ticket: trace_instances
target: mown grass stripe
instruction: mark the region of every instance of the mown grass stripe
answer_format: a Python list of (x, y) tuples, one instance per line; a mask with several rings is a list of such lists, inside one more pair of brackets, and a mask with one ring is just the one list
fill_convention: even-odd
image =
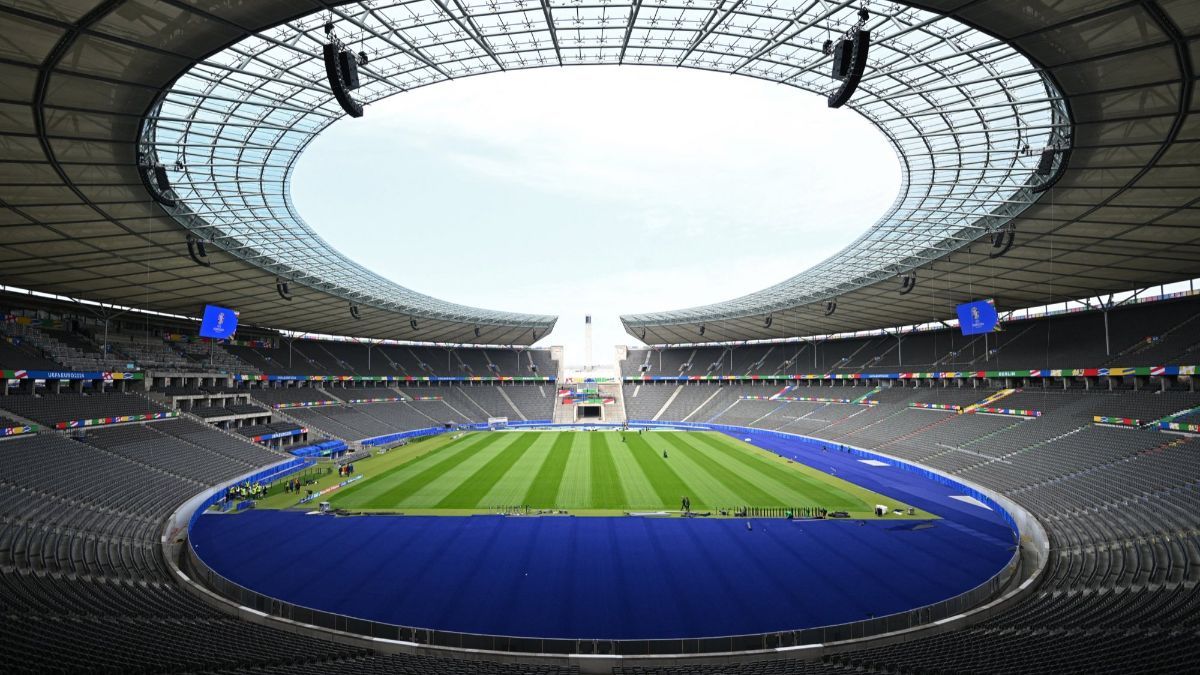
[(796, 482), (786, 473), (778, 473), (771, 470), (784, 468), (782, 464), (771, 464), (761, 461), (753, 448), (743, 447), (734, 450), (722, 445), (713, 444), (709, 434), (696, 434), (688, 438), (691, 445), (704, 454), (705, 458), (714, 462), (736, 475), (740, 476), (773, 499), (771, 504), (793, 506), (841, 503), (846, 498), (826, 483), (815, 483), (822, 499), (816, 499), (809, 491), (805, 490), (803, 482)]
[(549, 508), (557, 506), (556, 500), (570, 454), (573, 441), (573, 434), (567, 433), (559, 433), (555, 438), (549, 454), (539, 470), (523, 499), (522, 504), (537, 508)]
[(626, 506), (626, 500), (613, 458), (613, 452), (608, 441), (614, 434), (610, 433), (591, 432), (587, 434), (589, 441), (591, 478), (590, 508), (607, 509), (620, 509)]
[(479, 470), (483, 466), (518, 440), (519, 436), (511, 434), (495, 434), (500, 440), (486, 448), (475, 452), (463, 461), (425, 484), (399, 503), (400, 508), (436, 508), (437, 503), (443, 499)]
[(502, 439), (499, 435), (488, 435), (483, 437), (479, 443), (472, 444), (468, 451), (459, 452), (425, 467), (413, 474), (403, 478), (393, 487), (376, 498), (370, 500), (369, 504), (378, 508), (393, 508), (425, 486), (482, 451), (497, 443)]
[[(816, 505), (865, 514), (870, 503), (892, 503), (871, 491), (814, 468), (811, 463), (790, 463), (739, 439), (709, 432), (513, 432), (507, 433), (469, 433), (464, 437), (429, 440), (437, 445), (417, 455), (391, 454), (364, 460), (360, 470), (369, 477), (330, 496), (338, 507), (388, 509), (417, 513), (432, 512), (479, 513), (501, 506), (565, 509), (577, 514), (613, 514), (631, 510), (678, 509), (681, 497), (689, 496), (695, 510), (742, 506), (775, 507)], [(336, 484), (336, 479), (326, 477), (320, 485)]]
[[(725, 467), (706, 455), (704, 451), (690, 444), (684, 434), (668, 436), (666, 440), (701, 469), (742, 500), (740, 504), (736, 502), (726, 506), (746, 505), (751, 506), (769, 506), (778, 504), (779, 500), (741, 476)], [(723, 506), (720, 504), (706, 504), (710, 507)]]
[(537, 439), (521, 456), (518, 460), (491, 489), (481, 499), (479, 507), (489, 509), (498, 506), (519, 506), (525, 504), (524, 498), (547, 460), (557, 436), (553, 433), (541, 433)]
[(497, 440), (484, 434), (473, 434), (450, 443), (438, 449), (398, 465), (370, 478), (350, 485), (338, 491), (330, 501), (341, 506), (365, 507), (378, 504), (380, 508), (392, 508), (395, 503), (389, 500), (388, 493), (408, 480), (416, 478), (425, 471), (445, 462), (461, 461), (464, 454), (475, 448), (483, 447)]
[(826, 475), (812, 475), (800, 469), (798, 465), (787, 465), (751, 450), (735, 447), (728, 437), (704, 433), (694, 437), (731, 460), (783, 487), (806, 502), (792, 502), (798, 505), (811, 503), (835, 510), (842, 508), (868, 508), (867, 504), (837, 485), (840, 479)]
[(564, 508), (588, 508), (591, 500), (591, 478), (590, 447), (585, 433), (581, 432), (569, 433), (573, 437), (571, 450), (556, 499), (558, 504)]
[(517, 440), (500, 451), (461, 482), (436, 504), (436, 508), (471, 508), (479, 505), (482, 499), (505, 475), (531, 445), (540, 437), (540, 433), (523, 433), (518, 436)]
[[(669, 459), (662, 460), (674, 469), (680, 478), (691, 490), (685, 493), (696, 510), (740, 503), (743, 499), (727, 485), (709, 473), (691, 457), (692, 453), (676, 447), (670, 439), (673, 434), (656, 435), (650, 437), (652, 447), (656, 447), (660, 454), (669, 450)], [(680, 498), (676, 497), (673, 503), (677, 506)]]
[[(637, 437), (636, 433), (623, 434), (626, 439), (625, 443), (615, 438), (610, 443), (613, 461), (627, 502), (625, 508), (629, 510), (648, 510), (665, 508), (667, 504), (663, 503), (656, 491), (652, 482), (646, 475), (636, 458), (630, 444)], [(649, 450), (643, 453), (649, 460)]]
[[(638, 435), (627, 436), (627, 442), (635, 460), (645, 476), (650, 480), (663, 508), (678, 509), (682, 496), (698, 494), (679, 475), (667, 459), (662, 458), (660, 449)], [(645, 435), (650, 438), (663, 432), (650, 432)]]

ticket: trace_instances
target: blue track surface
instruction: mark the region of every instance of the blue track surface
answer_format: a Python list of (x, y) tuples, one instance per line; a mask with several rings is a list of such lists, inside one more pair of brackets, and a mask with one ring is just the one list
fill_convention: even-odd
[(993, 576), (1011, 557), (1013, 533), (996, 512), (948, 498), (957, 491), (896, 467), (870, 467), (844, 452), (821, 452), (821, 443), (757, 437), (753, 443), (942, 516), (941, 520), (918, 523), (899, 521), (809, 521), (755, 520), (751, 531), (743, 520), (608, 518), (546, 518), (377, 516), (334, 518), (279, 511), (201, 516), (190, 536), (205, 563), (235, 582), (292, 603), (376, 621), (459, 632), (551, 638), (656, 639), (746, 634), (830, 625), (901, 612), (959, 594)]

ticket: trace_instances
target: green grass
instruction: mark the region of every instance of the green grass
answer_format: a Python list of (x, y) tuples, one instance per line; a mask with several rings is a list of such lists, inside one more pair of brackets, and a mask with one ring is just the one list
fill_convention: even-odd
[[(845, 510), (856, 516), (868, 516), (874, 504), (883, 503), (906, 509), (907, 505), (806, 466), (789, 461), (734, 438), (714, 432), (647, 432), (643, 434), (605, 432), (476, 432), (454, 439), (447, 434), (356, 463), (356, 471), (366, 478), (326, 496), (334, 507), (352, 510), (454, 515), (489, 512), (500, 506), (528, 506), (534, 509), (561, 509), (577, 515), (608, 515), (634, 511), (678, 511), (682, 496), (689, 496), (694, 512), (746, 506), (763, 508), (822, 507), (832, 511)], [(296, 505), (296, 496), (276, 494), (260, 504), (260, 508), (286, 508)], [(316, 488), (337, 482), (336, 476), (323, 480)], [(930, 519), (931, 515), (918, 510), (916, 517)]]

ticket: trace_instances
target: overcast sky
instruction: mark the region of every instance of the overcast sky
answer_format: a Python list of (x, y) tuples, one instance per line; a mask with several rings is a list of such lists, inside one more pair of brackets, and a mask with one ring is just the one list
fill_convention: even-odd
[(538, 345), (565, 345), (569, 364), (583, 360), (583, 315), (593, 314), (597, 361), (610, 361), (614, 344), (639, 344), (620, 327), (619, 314), (676, 309), (737, 297), (785, 279), (841, 249), (878, 219), (897, 196), (900, 166), (881, 133), (850, 109), (828, 110), (822, 96), (742, 77), (670, 68), (600, 66), (544, 69), (474, 77), (408, 92), (368, 106), (364, 118), (337, 121), (311, 144), (297, 164), (291, 191), (299, 214), (328, 242), (372, 270), (419, 292), (478, 307), (559, 315), (557, 329)]

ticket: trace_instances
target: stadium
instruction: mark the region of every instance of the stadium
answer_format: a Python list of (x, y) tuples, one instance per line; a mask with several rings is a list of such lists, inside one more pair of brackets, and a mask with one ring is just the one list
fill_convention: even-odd
[[(1200, 294), (1200, 135), (1195, 108), (1200, 8), (1193, 0), (783, 0), (595, 0), (5, 0), (0, 7), (0, 591), (3, 672), (650, 674), (907, 673), (1193, 673), (1200, 644)], [(554, 344), (558, 315), (485, 309), (418, 292), (336, 249), (305, 220), (292, 198), (296, 165), (322, 134), (426, 86), (573, 66), (641, 66), (743, 76), (869, 121), (898, 160), (902, 179), (887, 211), (831, 256), (731, 300), (694, 297), (693, 304), (619, 316), (628, 343), (592, 349), (592, 316), (583, 360)], [(547, 265), (553, 242), (530, 242), (536, 254), (477, 273), (499, 289), (513, 267)]]

